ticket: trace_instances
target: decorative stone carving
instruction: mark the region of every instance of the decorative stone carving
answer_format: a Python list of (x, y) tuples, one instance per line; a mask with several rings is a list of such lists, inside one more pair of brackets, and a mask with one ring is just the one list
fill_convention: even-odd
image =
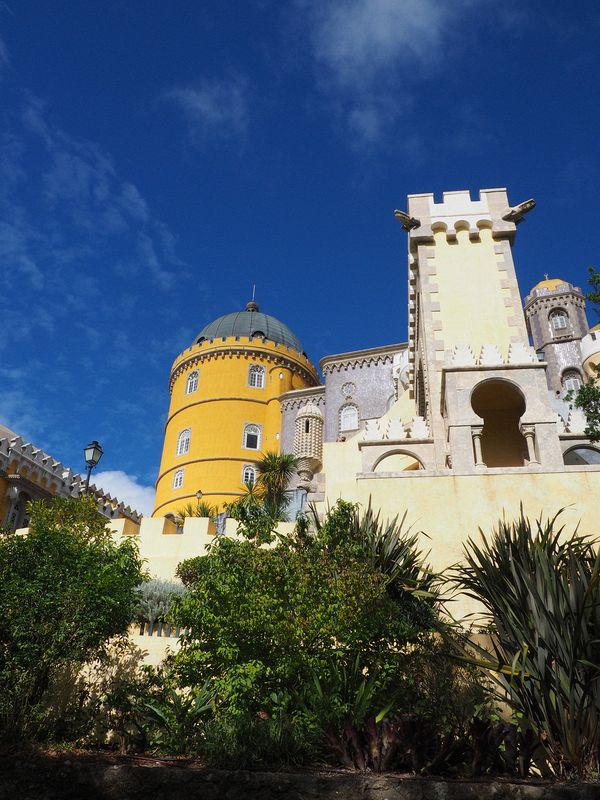
[(299, 488), (305, 488), (309, 486), (314, 474), (320, 470), (322, 465), (323, 429), (323, 415), (320, 409), (313, 403), (309, 402), (298, 411), (295, 421), (293, 451), (295, 456), (299, 459), (298, 472), (300, 479)]
[(425, 439), (430, 438), (430, 432), (426, 421), (420, 416), (415, 416), (408, 427), (408, 434), (411, 439)]
[(503, 360), (497, 345), (493, 344), (484, 344), (481, 349), (479, 361), (481, 366), (495, 366), (503, 364)]
[(508, 364), (520, 364), (535, 363), (536, 357), (533, 349), (528, 344), (521, 342), (516, 343), (511, 343), (509, 347), (508, 358)]
[(400, 419), (390, 419), (387, 426), (386, 435), (387, 440), (397, 440), (405, 438), (405, 434), (404, 427)]
[(455, 345), (452, 357), (452, 366), (456, 366), (460, 367), (465, 366), (475, 366), (475, 358), (470, 346), (465, 344), (466, 345)]
[(367, 419), (366, 422), (365, 432), (363, 438), (364, 440), (369, 441), (375, 441), (384, 439), (383, 433), (380, 427), (378, 420), (374, 419)]

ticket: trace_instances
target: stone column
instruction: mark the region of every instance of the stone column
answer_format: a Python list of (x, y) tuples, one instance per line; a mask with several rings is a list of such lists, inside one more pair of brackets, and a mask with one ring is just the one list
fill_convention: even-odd
[(540, 463), (536, 457), (535, 446), (535, 425), (521, 425), (521, 431), (524, 436), (526, 441), (529, 465), (530, 464), (538, 465)]
[(483, 430), (483, 426), (472, 426), (471, 428), (475, 457), (475, 469), (485, 469), (486, 466), (483, 460), (482, 453), (481, 441)]

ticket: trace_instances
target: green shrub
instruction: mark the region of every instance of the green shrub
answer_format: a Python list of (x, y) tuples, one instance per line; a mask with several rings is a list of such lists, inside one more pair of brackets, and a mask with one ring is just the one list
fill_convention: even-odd
[(50, 736), (53, 728), (51, 690), (63, 674), (75, 674), (84, 663), (98, 657), (111, 637), (125, 631), (133, 618), (137, 599), (136, 587), (142, 580), (141, 563), (134, 540), (127, 538), (117, 544), (113, 541), (105, 518), (98, 513), (94, 499), (86, 497), (80, 500), (56, 499), (49, 505), (34, 503), (29, 505), (30, 523), (28, 536), (5, 534), (0, 540), (0, 735), (10, 741), (19, 738), (41, 739)]
[(173, 598), (181, 595), (185, 592), (185, 588), (180, 582), (163, 580), (155, 578), (141, 584), (138, 588), (139, 600), (135, 614), (135, 618), (139, 623), (145, 622), (151, 625), (155, 622), (165, 622), (169, 613)]
[(469, 595), (483, 604), (486, 611), (484, 622), (490, 625), (490, 647), (471, 644), (479, 663), (494, 676), (499, 698), (506, 698), (515, 713), (522, 717), (524, 726), (534, 730), (545, 750), (550, 766), (556, 775), (585, 777), (598, 774), (600, 750), (600, 558), (595, 543), (576, 532), (567, 536), (555, 517), (544, 522), (540, 519), (533, 525), (522, 515), (512, 523), (501, 520), (489, 540), (482, 534), (482, 543), (469, 540), (465, 548), (465, 564), (457, 569), (458, 585)]

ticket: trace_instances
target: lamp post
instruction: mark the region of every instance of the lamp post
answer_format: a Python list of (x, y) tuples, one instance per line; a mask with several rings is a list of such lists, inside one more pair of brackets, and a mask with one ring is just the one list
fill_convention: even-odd
[(103, 454), (103, 450), (98, 441), (94, 440), (84, 448), (84, 457), (87, 467), (87, 473), (85, 485), (85, 492), (87, 493), (89, 489), (90, 478), (92, 470), (99, 462)]
[(203, 496), (203, 492), (199, 489), (198, 490), (195, 494), (195, 495), (197, 502), (197, 508), (199, 507), (201, 500)]

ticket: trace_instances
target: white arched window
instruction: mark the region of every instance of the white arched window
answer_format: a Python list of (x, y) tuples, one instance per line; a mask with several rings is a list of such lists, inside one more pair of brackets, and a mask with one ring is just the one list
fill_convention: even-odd
[(261, 430), (259, 426), (255, 424), (249, 424), (244, 427), (243, 443), (243, 447), (247, 449), (259, 450), (261, 445)]
[(190, 448), (191, 432), (191, 428), (188, 428), (181, 431), (178, 436), (176, 454), (177, 456), (182, 455), (188, 453)]
[(550, 319), (552, 326), (553, 331), (562, 331), (568, 327), (569, 318), (567, 312), (562, 309), (558, 309), (553, 311), (550, 315)]
[(258, 365), (252, 365), (249, 367), (249, 371), (248, 382), (249, 386), (257, 388), (264, 388), (265, 378), (265, 367)]
[(339, 420), (339, 428), (341, 432), (355, 430), (359, 428), (358, 408), (354, 405), (350, 404), (344, 406), (340, 409)]
[(566, 391), (577, 391), (582, 385), (582, 381), (580, 373), (574, 369), (566, 370), (562, 375), (562, 385)]
[(178, 470), (174, 472), (173, 481), (173, 488), (176, 489), (183, 487), (184, 474), (184, 470)]
[(244, 465), (242, 472), (242, 481), (245, 485), (249, 483), (254, 484), (256, 481), (256, 468), (252, 465)]
[(199, 374), (198, 370), (194, 370), (189, 374), (186, 382), (186, 386), (185, 393), (190, 394), (197, 391), (199, 382)]

